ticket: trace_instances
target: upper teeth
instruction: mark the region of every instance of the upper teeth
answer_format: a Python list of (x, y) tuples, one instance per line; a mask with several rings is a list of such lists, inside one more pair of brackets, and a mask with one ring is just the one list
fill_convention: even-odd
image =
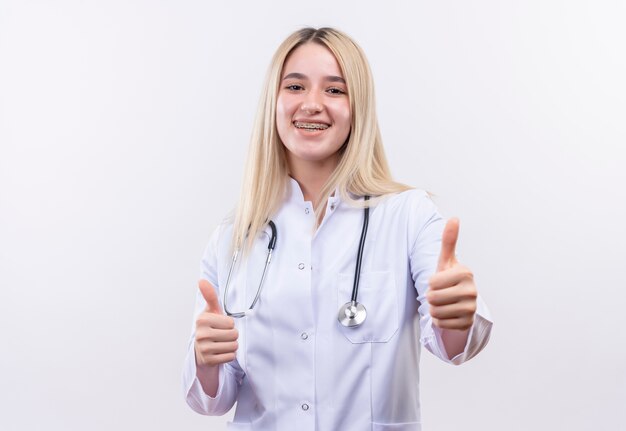
[(313, 123), (297, 122), (297, 121), (293, 124), (298, 128), (323, 130), (328, 128), (330, 126), (329, 125), (321, 123)]

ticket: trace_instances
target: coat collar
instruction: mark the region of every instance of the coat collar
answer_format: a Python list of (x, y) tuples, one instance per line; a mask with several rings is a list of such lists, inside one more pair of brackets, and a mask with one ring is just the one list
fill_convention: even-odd
[[(296, 180), (289, 176), (288, 177), (288, 193), (287, 202), (294, 204), (302, 205), (311, 201), (305, 201), (302, 190), (299, 184)], [(336, 188), (333, 194), (329, 197), (327, 205), (335, 207), (341, 202), (339, 190)]]

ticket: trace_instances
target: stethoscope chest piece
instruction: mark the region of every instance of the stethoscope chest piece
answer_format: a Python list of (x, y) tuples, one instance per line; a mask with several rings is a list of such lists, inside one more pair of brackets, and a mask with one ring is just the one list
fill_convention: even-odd
[(358, 326), (363, 323), (366, 318), (367, 313), (365, 308), (362, 304), (355, 301), (350, 301), (343, 305), (340, 309), (338, 313), (338, 319), (341, 324), (346, 327), (354, 327)]

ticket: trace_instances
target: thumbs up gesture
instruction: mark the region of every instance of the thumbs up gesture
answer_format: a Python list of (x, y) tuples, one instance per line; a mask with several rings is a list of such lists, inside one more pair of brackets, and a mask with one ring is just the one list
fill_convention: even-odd
[(234, 324), (234, 319), (224, 314), (219, 304), (215, 288), (206, 280), (199, 280), (199, 288), (207, 304), (205, 310), (201, 313), (196, 321), (195, 343), (194, 344), (197, 365), (201, 365), (214, 366), (231, 361), (235, 358), (235, 353), (238, 347), (238, 332)]
[(462, 265), (456, 260), (455, 251), (459, 230), (459, 220), (453, 217), (447, 223), (444, 229), (441, 250), (436, 273), (429, 279), (429, 288), (426, 294), (426, 298), (430, 305), (430, 312), (434, 325), (442, 329), (467, 330), (472, 326), (476, 309), (477, 290), (473, 280), (473, 275), (470, 269)]

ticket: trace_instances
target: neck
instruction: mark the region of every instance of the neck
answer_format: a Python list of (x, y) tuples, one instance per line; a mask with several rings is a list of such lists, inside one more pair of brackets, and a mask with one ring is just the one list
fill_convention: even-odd
[(314, 205), (319, 205), (318, 201), (322, 189), (334, 171), (338, 163), (338, 159), (333, 158), (317, 162), (298, 160), (289, 160), (289, 164), (290, 176), (298, 182), (302, 191), (305, 200), (313, 202)]

